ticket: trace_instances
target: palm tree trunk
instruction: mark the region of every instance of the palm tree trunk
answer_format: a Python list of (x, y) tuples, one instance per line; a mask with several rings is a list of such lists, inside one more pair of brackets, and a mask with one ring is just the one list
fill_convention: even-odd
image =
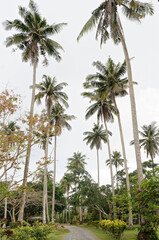
[(55, 215), (55, 192), (56, 178), (56, 142), (57, 138), (56, 140), (57, 137), (55, 133), (55, 137), (54, 150), (54, 170), (53, 185), (53, 190), (52, 205), (52, 221), (54, 221)]
[(110, 168), (111, 180), (112, 192), (113, 198), (115, 194), (114, 189), (114, 185), (113, 174), (112, 163), (111, 154), (110, 145), (108, 131), (107, 125), (105, 120), (104, 122), (106, 131), (107, 144), (108, 148), (108, 152), (110, 164)]
[(118, 172), (117, 174), (118, 170), (117, 172), (117, 166), (115, 166), (116, 170), (116, 186), (118, 190)]
[(142, 179), (143, 181), (143, 172), (141, 158), (139, 141), (138, 128), (137, 118), (136, 109), (135, 98), (133, 85), (132, 74), (131, 66), (127, 48), (124, 37), (119, 26), (118, 27), (119, 34), (121, 41), (125, 57), (127, 68), (128, 78), (129, 86), (129, 90), (131, 109), (132, 120), (133, 130), (134, 141), (135, 149), (136, 159), (137, 165), (138, 179), (139, 187), (141, 184)]
[[(23, 181), (23, 185), (24, 189), (22, 195), (20, 207), (19, 211), (18, 220), (18, 221), (22, 224), (24, 214), (24, 210), (26, 197), (26, 192), (27, 182), (29, 167), (31, 151), (31, 142), (29, 138), (28, 142), (26, 157), (24, 172)], [(33, 69), (33, 83), (32, 94), (30, 110), (30, 123), (33, 117), (34, 111), (34, 105), (35, 93), (36, 77), (37, 59), (37, 42), (35, 42), (34, 62)], [(32, 128), (31, 124), (29, 124), (29, 137), (30, 139), (32, 132)]]
[(99, 150), (97, 148), (97, 174), (98, 184), (98, 188), (100, 185), (99, 172)]
[[(105, 120), (104, 122), (106, 131), (107, 144), (108, 148), (108, 152), (110, 164), (110, 171), (111, 179), (112, 193), (113, 198), (114, 198), (115, 194), (114, 187), (113, 172), (112, 165), (111, 152), (109, 138), (107, 125)], [(116, 207), (113, 199), (113, 213), (114, 219), (116, 219)]]
[[(4, 217), (7, 221), (7, 196), (4, 201)], [(4, 167), (5, 177), (5, 182), (7, 185), (7, 169), (6, 171), (7, 165), (7, 161)], [(5, 223), (3, 227), (6, 227), (6, 223)]]
[[(121, 142), (123, 157), (124, 161), (124, 165), (126, 176), (126, 182), (128, 194), (128, 197), (131, 198), (130, 188), (130, 184), (128, 171), (127, 162), (126, 155), (125, 146), (122, 127), (120, 116), (120, 115), (116, 102), (115, 97), (114, 97), (113, 101), (117, 112), (117, 116), (119, 129)], [(132, 228), (133, 224), (132, 208), (132, 204), (129, 202), (129, 228)]]
[(47, 202), (47, 167), (48, 155), (48, 151), (49, 137), (49, 133), (48, 131), (50, 130), (47, 130), (46, 144), (45, 147), (45, 162), (44, 171), (44, 175), (43, 190), (43, 224), (46, 224), (46, 212), (47, 206), (46, 208)]
[(152, 154), (150, 154), (152, 163), (152, 168), (153, 176), (155, 176), (154, 161)]

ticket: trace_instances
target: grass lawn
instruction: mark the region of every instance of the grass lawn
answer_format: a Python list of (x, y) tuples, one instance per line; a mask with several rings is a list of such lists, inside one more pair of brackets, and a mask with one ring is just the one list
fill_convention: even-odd
[(69, 233), (69, 230), (67, 229), (57, 229), (55, 232), (55, 233), (49, 235), (48, 240), (62, 240), (63, 239), (65, 235)]
[[(114, 240), (114, 238), (113, 238), (108, 234), (107, 234), (101, 229), (97, 229), (96, 227), (87, 225), (83, 225), (81, 226), (87, 229), (91, 232), (92, 232), (93, 235), (97, 237), (97, 239), (102, 240)], [(124, 232), (124, 236), (123, 240), (136, 240), (137, 235), (138, 231), (139, 230), (135, 229), (133, 230), (125, 230)], [(159, 235), (159, 229), (158, 231), (158, 237)]]

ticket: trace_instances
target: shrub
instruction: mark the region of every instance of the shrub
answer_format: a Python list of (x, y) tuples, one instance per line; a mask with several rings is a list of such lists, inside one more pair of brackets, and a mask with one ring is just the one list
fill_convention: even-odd
[(112, 234), (115, 239), (121, 240), (122, 238), (123, 233), (126, 228), (127, 228), (127, 224), (123, 221), (117, 219), (117, 220), (112, 221), (108, 220), (101, 220), (99, 223), (100, 227), (106, 231)]
[(11, 240), (46, 240), (49, 233), (53, 232), (55, 229), (55, 225), (52, 224), (44, 225), (41, 223), (36, 222), (34, 226), (28, 226), (30, 225), (19, 227), (18, 226), (15, 230), (14, 228), (14, 235), (9, 238)]
[(32, 228), (32, 235), (33, 239), (40, 240), (46, 240), (49, 233), (51, 233), (55, 230), (55, 226), (51, 224), (45, 225), (44, 225), (41, 223), (36, 223)]

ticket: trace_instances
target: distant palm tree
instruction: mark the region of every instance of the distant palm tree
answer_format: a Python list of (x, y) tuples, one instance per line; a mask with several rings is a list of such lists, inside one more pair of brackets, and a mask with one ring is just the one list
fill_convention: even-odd
[[(106, 136), (107, 140), (108, 151), (110, 162), (110, 169), (111, 179), (112, 193), (113, 197), (115, 195), (114, 188), (113, 174), (111, 160), (111, 153), (109, 137), (107, 125), (107, 121), (112, 122), (114, 121), (113, 113), (115, 113), (115, 109), (113, 105), (112, 106), (112, 101), (104, 98), (105, 99), (101, 99), (101, 95), (99, 93), (91, 92), (85, 92), (81, 94), (85, 97), (88, 97), (91, 101), (95, 102), (87, 109), (85, 118), (87, 119), (94, 115), (96, 112), (97, 114), (97, 120), (99, 121), (100, 119), (103, 120), (106, 132)], [(86, 79), (86, 83), (85, 81), (84, 86), (86, 88), (90, 88), (90, 84), (87, 83), (87, 78), (89, 78), (90, 74)]]
[(106, 142), (106, 131), (103, 130), (103, 126), (98, 124), (94, 124), (94, 126), (92, 130), (92, 132), (88, 131), (84, 132), (83, 134), (87, 136), (82, 140), (86, 141), (86, 144), (89, 144), (91, 149), (93, 149), (95, 147), (97, 151), (97, 170), (98, 188), (100, 184), (100, 180), (99, 165), (99, 149), (103, 148), (102, 147), (102, 141), (105, 142)]
[[(77, 192), (77, 184), (80, 183), (80, 174), (83, 174), (85, 170), (85, 166), (86, 162), (85, 163), (86, 155), (84, 155), (80, 152), (74, 152), (73, 156), (70, 158), (68, 158), (68, 163), (67, 168), (68, 172), (72, 174), (74, 176), (72, 176), (74, 180), (75, 188), (76, 194)], [(80, 195), (78, 197), (79, 207), (80, 223), (82, 223), (82, 207), (81, 205), (82, 199)]]
[(52, 106), (57, 102), (62, 102), (67, 108), (68, 106), (68, 102), (67, 104), (68, 97), (66, 93), (62, 91), (64, 86), (68, 85), (65, 82), (58, 84), (57, 83), (55, 79), (56, 78), (52, 78), (49, 76), (43, 75), (43, 79), (45, 80), (38, 84), (36, 84), (36, 87), (39, 91), (37, 95), (35, 95), (35, 102), (36, 100), (39, 104), (41, 103), (41, 99), (45, 97), (45, 104), (47, 112), (47, 116), (48, 126), (46, 132), (45, 152), (45, 160), (44, 177), (43, 196), (43, 221), (44, 225), (46, 223), (46, 219), (45, 208), (47, 196), (47, 168), (48, 156), (49, 136), (50, 129), (51, 125), (50, 126), (51, 116), (50, 118), (51, 110)]
[[(126, 181), (129, 197), (131, 197), (130, 192), (130, 186), (128, 170), (124, 140), (122, 127), (119, 109), (118, 108), (116, 100), (116, 97), (122, 97), (126, 95), (127, 93), (126, 89), (128, 88), (128, 81), (126, 77), (124, 77), (124, 76), (126, 72), (126, 62), (115, 64), (111, 58), (109, 57), (107, 62), (104, 66), (100, 61), (93, 62), (93, 66), (95, 66), (98, 71), (94, 74), (88, 75), (86, 81), (85, 86), (88, 88), (94, 88), (94, 92), (97, 92), (101, 97), (101, 99), (111, 99), (112, 103), (114, 104), (115, 112), (117, 116), (122, 148), (122, 152), (124, 160), (124, 165), (126, 173)], [(132, 212), (130, 212), (129, 221), (129, 229), (133, 225)]]
[(67, 222), (67, 208), (68, 206), (69, 221), (69, 223), (71, 223), (70, 210), (69, 197), (69, 193), (71, 186), (72, 182), (72, 178), (71, 174), (67, 173), (66, 172), (60, 182), (60, 184), (62, 188), (66, 194), (67, 196), (67, 200), (66, 205), (67, 203), (66, 208), (66, 224)]
[[(118, 179), (118, 170), (119, 166), (123, 166), (124, 159), (121, 158), (121, 153), (117, 151), (113, 151), (112, 156), (112, 163), (115, 167), (116, 171), (116, 178)], [(110, 164), (109, 158), (107, 161), (106, 159), (106, 165), (109, 166)], [(118, 181), (117, 182), (117, 189), (118, 187)]]
[[(17, 49), (22, 50), (22, 60), (26, 62), (30, 60), (33, 65), (33, 81), (32, 96), (30, 110), (30, 123), (32, 119), (34, 112), (35, 85), (36, 83), (36, 69), (40, 54), (44, 57), (44, 62), (46, 65), (48, 61), (45, 54), (52, 56), (58, 61), (62, 60), (58, 51), (63, 49), (60, 44), (50, 38), (50, 36), (60, 32), (65, 23), (56, 24), (48, 25), (45, 18), (41, 18), (41, 16), (39, 13), (37, 5), (35, 4), (33, 0), (30, 0), (29, 6), (29, 10), (23, 7), (19, 6), (19, 14), (23, 20), (16, 19), (12, 21), (9, 20), (5, 21), (5, 26), (6, 30), (14, 29), (19, 32), (6, 39), (6, 46), (9, 47), (16, 44)], [(26, 191), (27, 181), (29, 166), (31, 150), (31, 143), (32, 142), (28, 141), (28, 146), (27, 151), (26, 158), (23, 181), (24, 191), (23, 190), (22, 200), (19, 213), (18, 220), (22, 223), (23, 219), (25, 203)], [(29, 129), (29, 133), (32, 134), (32, 128), (30, 124)]]
[(99, 7), (94, 10), (91, 17), (86, 23), (80, 33), (77, 39), (79, 40), (84, 34), (91, 30), (97, 25), (96, 36), (96, 40), (100, 35), (100, 41), (101, 45), (106, 42), (109, 38), (112, 38), (115, 44), (122, 43), (122, 45), (125, 57), (127, 67), (129, 87), (132, 116), (133, 131), (135, 146), (136, 158), (138, 174), (138, 181), (140, 186), (143, 176), (141, 159), (139, 142), (138, 131), (138, 127), (136, 109), (135, 99), (134, 92), (131, 66), (130, 61), (130, 57), (129, 57), (122, 25), (121, 22), (119, 12), (119, 7), (122, 8), (122, 12), (125, 14), (128, 19), (133, 20), (139, 21), (143, 18), (148, 14), (153, 15), (153, 9), (151, 4), (137, 1), (133, 0), (108, 0), (102, 2)]
[(85, 168), (85, 163), (86, 165), (85, 158), (86, 160), (86, 155), (84, 155), (80, 152), (74, 152), (72, 157), (68, 158), (68, 162), (67, 169), (70, 173), (73, 173), (75, 171), (76, 173), (76, 170), (80, 172), (80, 170), (84, 170)]
[[(139, 139), (140, 145), (140, 147), (143, 147), (147, 155), (147, 159), (150, 155), (152, 163), (153, 174), (155, 174), (154, 163), (154, 159), (156, 155), (159, 155), (159, 128), (157, 125), (156, 127), (156, 122), (152, 122), (152, 123), (148, 125), (144, 125), (141, 127), (143, 131), (139, 131), (140, 136), (143, 138)], [(131, 141), (130, 145), (134, 144), (134, 141)]]
[(67, 122), (75, 119), (75, 116), (73, 115), (69, 115), (65, 114), (65, 109), (59, 104), (57, 103), (52, 107), (50, 117), (51, 119), (51, 123), (54, 127), (54, 140), (55, 138), (54, 147), (54, 171), (53, 184), (53, 188), (52, 205), (52, 221), (54, 221), (55, 211), (55, 195), (56, 177), (56, 152), (57, 140), (57, 136), (61, 134), (62, 130), (63, 129), (65, 128), (70, 131), (72, 129), (70, 124)]

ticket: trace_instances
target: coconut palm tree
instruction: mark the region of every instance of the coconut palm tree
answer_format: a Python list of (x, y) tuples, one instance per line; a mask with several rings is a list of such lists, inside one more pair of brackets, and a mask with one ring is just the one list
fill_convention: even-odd
[(99, 149), (103, 148), (102, 147), (102, 141), (105, 142), (106, 142), (106, 133), (103, 129), (103, 125), (100, 126), (99, 123), (98, 124), (94, 124), (94, 128), (93, 126), (92, 133), (91, 131), (87, 131), (82, 134), (86, 135), (86, 137), (82, 140), (86, 141), (86, 144), (90, 144), (90, 148), (93, 149), (95, 147), (97, 151), (97, 170), (98, 188), (100, 184), (99, 164)]
[(73, 115), (68, 115), (64, 113), (65, 111), (65, 109), (58, 103), (57, 103), (52, 107), (51, 112), (51, 123), (54, 127), (54, 140), (55, 138), (54, 145), (54, 171), (53, 184), (53, 188), (52, 205), (52, 221), (54, 221), (55, 211), (55, 194), (56, 176), (56, 152), (57, 140), (57, 136), (61, 134), (62, 130), (63, 129), (65, 128), (70, 131), (72, 129), (70, 124), (67, 122), (75, 119), (75, 116)]
[[(70, 158), (68, 158), (68, 163), (67, 168), (68, 172), (72, 174), (73, 176), (75, 187), (75, 192), (77, 193), (77, 184), (81, 183), (80, 182), (80, 178), (81, 174), (83, 174), (85, 171), (85, 167), (86, 161), (85, 163), (86, 157), (86, 155), (84, 155), (80, 152), (74, 152), (73, 156)], [(79, 206), (80, 223), (82, 223), (82, 205), (81, 207), (82, 200), (81, 195), (77, 194), (78, 198)]]
[(80, 152), (74, 152), (72, 157), (68, 158), (68, 162), (67, 169), (70, 173), (73, 173), (75, 171), (76, 173), (76, 169), (79, 173), (80, 170), (84, 170), (85, 168), (85, 163), (86, 165), (85, 159), (86, 161), (86, 155), (84, 155)]
[(67, 199), (66, 204), (67, 204), (66, 209), (66, 224), (67, 222), (67, 207), (68, 207), (69, 223), (71, 223), (70, 212), (69, 196), (69, 194), (72, 182), (72, 178), (71, 174), (67, 173), (66, 172), (60, 182), (60, 184), (62, 188), (66, 194), (67, 195)]
[(141, 160), (140, 149), (138, 131), (138, 127), (136, 109), (135, 99), (134, 92), (131, 66), (123, 30), (118, 9), (121, 8), (124, 15), (131, 20), (139, 21), (143, 18), (148, 14), (153, 15), (153, 9), (151, 4), (132, 0), (108, 0), (102, 2), (99, 7), (94, 10), (91, 17), (86, 23), (80, 33), (77, 39), (78, 40), (86, 33), (91, 30), (97, 25), (96, 36), (96, 40), (100, 35), (100, 41), (101, 45), (106, 42), (109, 38), (113, 38), (114, 44), (122, 43), (123, 50), (124, 52), (127, 69), (129, 86), (130, 98), (132, 117), (133, 128), (133, 132), (135, 148), (137, 166), (138, 174), (138, 181), (140, 186), (143, 176), (142, 165)]
[[(118, 179), (118, 170), (119, 166), (123, 166), (123, 161), (125, 160), (121, 158), (121, 153), (117, 151), (113, 151), (112, 156), (112, 163), (115, 167), (116, 171), (116, 178)], [(107, 161), (106, 159), (106, 165), (109, 166), (110, 164), (109, 158)], [(118, 181), (117, 182), (117, 189), (118, 187)]]
[(46, 131), (45, 153), (45, 162), (44, 173), (43, 200), (43, 222), (45, 225), (46, 221), (46, 216), (45, 212), (47, 195), (47, 169), (48, 155), (49, 135), (51, 124), (50, 126), (51, 117), (50, 119), (51, 110), (53, 103), (60, 102), (62, 102), (67, 108), (68, 106), (68, 102), (67, 104), (68, 97), (66, 93), (62, 92), (63, 87), (67, 85), (65, 82), (63, 82), (59, 84), (57, 84), (56, 79), (49, 76), (43, 75), (43, 79), (45, 80), (38, 84), (36, 84), (36, 88), (39, 90), (38, 94), (35, 95), (35, 101), (37, 100), (39, 104), (41, 103), (41, 99), (44, 98), (45, 98), (45, 104), (47, 113), (47, 117), (48, 125)]
[[(154, 163), (154, 159), (159, 153), (159, 128), (157, 125), (156, 127), (156, 122), (152, 122), (152, 123), (148, 125), (144, 125), (140, 128), (142, 128), (142, 131), (138, 131), (142, 138), (140, 140), (139, 138), (140, 146), (141, 148), (142, 146), (145, 151), (148, 159), (149, 155), (150, 156), (152, 163), (153, 174), (155, 174)], [(134, 141), (131, 141), (131, 145), (134, 144)]]
[[(122, 97), (126, 95), (127, 93), (126, 89), (128, 88), (128, 81), (126, 77), (124, 77), (124, 76), (126, 72), (126, 62), (115, 64), (111, 58), (109, 57), (107, 62), (104, 66), (100, 61), (93, 62), (93, 66), (95, 66), (98, 71), (94, 74), (88, 76), (86, 80), (85, 86), (88, 88), (93, 87), (95, 88), (94, 92), (99, 92), (101, 96), (101, 99), (108, 98), (110, 98), (113, 103), (115, 108), (118, 121), (118, 123), (120, 135), (122, 150), (123, 157), (124, 161), (124, 165), (126, 174), (126, 181), (128, 193), (129, 197), (131, 197), (130, 190), (130, 186), (128, 170), (126, 155), (125, 145), (124, 140), (122, 127), (119, 109), (118, 108), (116, 100), (116, 97)], [(129, 225), (130, 229), (133, 224), (131, 208), (130, 206), (129, 221)]]
[[(22, 20), (16, 19), (12, 21), (9, 20), (5, 21), (5, 29), (8, 30), (15, 29), (18, 33), (6, 39), (6, 46), (9, 47), (16, 44), (17, 49), (22, 50), (22, 60), (26, 62), (31, 61), (33, 68), (33, 83), (31, 103), (30, 110), (30, 124), (33, 117), (34, 111), (35, 86), (36, 82), (36, 70), (40, 54), (44, 57), (44, 62), (46, 65), (48, 61), (46, 55), (52, 56), (58, 61), (62, 60), (59, 51), (63, 49), (60, 44), (50, 38), (50, 36), (60, 32), (60, 31), (65, 24), (66, 23), (54, 24), (51, 25), (47, 24), (46, 19), (41, 17), (39, 13), (38, 8), (34, 1), (30, 0), (29, 9), (19, 6), (19, 14)], [(32, 142), (28, 141), (28, 146), (27, 151), (26, 158), (23, 181), (24, 191), (23, 191), (18, 220), (22, 223), (24, 212), (26, 192), (27, 180), (30, 159), (31, 149), (31, 143)], [(31, 123), (29, 129), (29, 133), (31, 136), (32, 130)]]
[[(97, 120), (99, 121), (100, 119), (103, 120), (106, 132), (106, 136), (107, 140), (108, 151), (110, 162), (111, 183), (112, 189), (112, 194), (114, 197), (114, 185), (112, 168), (111, 159), (111, 153), (109, 137), (107, 125), (107, 121), (112, 122), (114, 121), (113, 112), (115, 113), (115, 109), (113, 105), (112, 104), (111, 100), (106, 99), (102, 100), (100, 95), (98, 94), (100, 93), (90, 92), (85, 92), (81, 94), (85, 97), (88, 97), (90, 100), (96, 102), (89, 106), (86, 112), (85, 118), (88, 119), (96, 113), (97, 113)], [(85, 88), (89, 88), (87, 82), (85, 82), (84, 85)]]

